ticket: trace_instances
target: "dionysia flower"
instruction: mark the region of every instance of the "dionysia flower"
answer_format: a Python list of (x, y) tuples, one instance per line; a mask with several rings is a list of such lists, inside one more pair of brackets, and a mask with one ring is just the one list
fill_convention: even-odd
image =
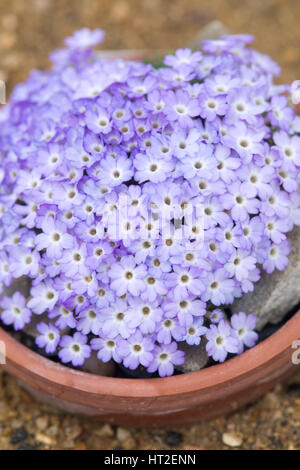
[(224, 36), (219, 41), (203, 41), (203, 51), (180, 50), (164, 59), (165, 67), (157, 68), (141, 62), (100, 59), (92, 48), (104, 38), (104, 31), (83, 29), (65, 41), (66, 48), (52, 53), (53, 69), (47, 72), (34, 71), (26, 82), (16, 87), (9, 102), (0, 112), (0, 293), (22, 275), (31, 281), (28, 299), (16, 292), (11, 298), (4, 295), (0, 302), (2, 322), (19, 330), (31, 321), (32, 315), (42, 315), (36, 343), (49, 354), (57, 354), (62, 362), (81, 367), (94, 349), (100, 361), (113, 360), (132, 370), (141, 366), (162, 376), (171, 375), (185, 360), (179, 344), (199, 345), (205, 335), (208, 355), (216, 361), (224, 361), (228, 354), (239, 354), (256, 343), (255, 316), (241, 313), (228, 317), (224, 307), (253, 288), (264, 269), (268, 273), (287, 268), (289, 249), (287, 235), (300, 220), (300, 200), (298, 192), (300, 163), (299, 121), (285, 94), (290, 87), (273, 85), (273, 77), (279, 73), (279, 67), (269, 58), (245, 46), (251, 41), (250, 35)]

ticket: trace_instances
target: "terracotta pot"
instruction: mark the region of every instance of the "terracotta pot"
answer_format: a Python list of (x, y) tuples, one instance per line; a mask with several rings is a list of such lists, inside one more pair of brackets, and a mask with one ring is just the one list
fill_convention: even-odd
[[(98, 376), (73, 370), (49, 360), (29, 350), (0, 328), (0, 340), (5, 344), (7, 364), (3, 366), (5, 370), (17, 378), (21, 385), (37, 398), (65, 411), (84, 415), (118, 424), (141, 426), (163, 426), (188, 424), (233, 412), (257, 399), (283, 379), (300, 367), (292, 363), (292, 356), (295, 351), (292, 347), (293, 343), (300, 338), (300, 311), (279, 330), (269, 338), (247, 352), (224, 363), (196, 372), (168, 378), (146, 379), (123, 379)], [(107, 51), (98, 53), (108, 59), (119, 57), (131, 60), (146, 58), (153, 59), (153, 51), (149, 55), (143, 51)], [(295, 109), (300, 115), (300, 103)]]
[(125, 379), (102, 377), (73, 370), (44, 358), (25, 347), (0, 328), (0, 341), (5, 342), (7, 364), (3, 366), (5, 370), (15, 376), (23, 386), (39, 399), (73, 413), (77, 413), (115, 423), (142, 426), (184, 425), (235, 411), (246, 404), (251, 403), (300, 366), (293, 365), (292, 356), (295, 351), (292, 347), (293, 342), (300, 338), (300, 311), (273, 335), (247, 352), (224, 363), (197, 372), (166, 378), (144, 379)]

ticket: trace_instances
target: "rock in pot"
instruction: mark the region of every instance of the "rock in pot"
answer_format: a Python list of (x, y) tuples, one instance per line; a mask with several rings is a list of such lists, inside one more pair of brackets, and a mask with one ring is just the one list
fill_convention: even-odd
[(263, 272), (261, 280), (256, 284), (253, 292), (246, 294), (241, 298), (236, 300), (231, 308), (234, 313), (242, 311), (256, 314), (258, 319), (257, 328), (260, 331), (268, 323), (276, 324), (280, 322), (288, 312), (292, 310), (300, 301), (300, 227), (296, 227), (288, 236), (291, 246), (291, 252), (289, 256), (290, 262), (287, 268), (282, 272), (277, 270), (270, 274)]

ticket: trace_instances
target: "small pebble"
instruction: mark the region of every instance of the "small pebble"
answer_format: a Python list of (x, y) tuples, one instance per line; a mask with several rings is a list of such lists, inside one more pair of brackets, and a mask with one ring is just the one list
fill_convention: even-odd
[(35, 436), (36, 441), (37, 441), (45, 445), (51, 446), (52, 445), (55, 443), (55, 440), (52, 438), (46, 435), (41, 433), (37, 433)]
[(165, 436), (164, 441), (168, 446), (173, 447), (177, 447), (181, 445), (183, 441), (183, 436), (181, 433), (174, 431), (168, 431)]
[(28, 438), (28, 434), (27, 430), (23, 427), (18, 429), (13, 433), (13, 434), (11, 438), (10, 443), (14, 445), (17, 444), (21, 443), (21, 442), (26, 440)]
[(118, 427), (116, 436), (118, 440), (118, 441), (123, 442), (130, 438), (131, 437), (131, 433), (127, 430), (123, 428), (119, 428)]
[(82, 429), (81, 426), (77, 425), (74, 425), (70, 426), (66, 426), (65, 428), (65, 432), (67, 436), (70, 440), (73, 440), (77, 438), (82, 433)]
[(57, 425), (53, 425), (49, 427), (47, 431), (47, 435), (52, 436), (56, 436), (58, 434), (59, 430), (58, 426)]
[(44, 431), (48, 426), (48, 419), (49, 418), (42, 416), (36, 419), (36, 425), (39, 431)]
[(237, 447), (241, 446), (243, 441), (240, 435), (239, 435), (235, 433), (227, 432), (228, 433), (223, 433), (222, 438), (223, 443), (228, 446), (231, 447)]
[(114, 431), (110, 424), (105, 424), (103, 427), (99, 428), (97, 428), (94, 432), (95, 435), (99, 437), (107, 438), (115, 436), (114, 435)]

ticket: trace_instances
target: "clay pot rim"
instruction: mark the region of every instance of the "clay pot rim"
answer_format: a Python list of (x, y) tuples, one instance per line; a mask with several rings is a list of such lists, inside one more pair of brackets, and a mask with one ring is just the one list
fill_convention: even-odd
[(27, 348), (10, 335), (0, 328), (0, 340), (4, 341), (6, 348), (6, 355), (8, 360), (20, 369), (26, 369), (30, 374), (38, 377), (42, 380), (78, 391), (93, 394), (99, 394), (119, 398), (155, 398), (159, 396), (169, 396), (209, 389), (213, 385), (222, 386), (243, 376), (249, 375), (256, 369), (273, 360), (287, 349), (292, 347), (292, 343), (300, 337), (300, 309), (286, 324), (268, 338), (246, 352), (223, 363), (195, 372), (164, 378), (142, 379), (132, 379), (97, 376), (92, 374), (75, 370), (45, 358)]

